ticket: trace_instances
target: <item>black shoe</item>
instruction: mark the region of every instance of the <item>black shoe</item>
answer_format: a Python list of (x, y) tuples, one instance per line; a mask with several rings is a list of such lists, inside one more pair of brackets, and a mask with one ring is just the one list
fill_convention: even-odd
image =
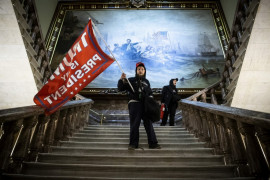
[(132, 145), (129, 145), (128, 148), (128, 150), (134, 150), (139, 149), (144, 150), (144, 148), (140, 146), (136, 147)]
[(137, 148), (135, 147), (136, 146), (130, 145), (128, 146), (128, 150), (135, 150)]
[(161, 149), (161, 146), (158, 144), (150, 144), (149, 147), (149, 149)]

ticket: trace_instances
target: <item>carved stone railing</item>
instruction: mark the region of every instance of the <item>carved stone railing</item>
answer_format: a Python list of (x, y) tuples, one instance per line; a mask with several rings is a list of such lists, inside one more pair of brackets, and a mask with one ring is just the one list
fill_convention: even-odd
[(270, 161), (270, 114), (260, 112), (229, 107), (200, 102), (191, 101), (186, 99), (179, 102), (182, 111), (184, 127), (196, 136), (201, 141), (206, 142), (206, 146), (214, 149), (213, 150), (214, 154), (220, 155), (224, 155), (224, 161), (226, 165), (236, 165), (237, 169), (236, 174), (241, 177), (246, 176), (253, 176), (257, 179), (269, 179), (269, 168), (267, 165)]
[(60, 140), (65, 140), (75, 132), (84, 127), (88, 121), (89, 115), (89, 110), (93, 103), (92, 99), (85, 99), (83, 100), (71, 101), (67, 103), (57, 111), (49, 116), (44, 116), (44, 110), (37, 106), (27, 106), (25, 107), (0, 110), (0, 118), (1, 132), (4, 132), (0, 136), (0, 161), (1, 173), (5, 172), (14, 173), (20, 173), (23, 161), (35, 161), (39, 152), (50, 152), (53, 145), (58, 145)]
[(35, 1), (33, 0), (11, 0), (13, 4), (15, 14), (18, 22), (25, 47), (28, 57), (37, 88), (40, 89), (47, 80), (52, 73), (50, 68), (49, 59), (45, 45), (44, 40), (42, 33), (36, 8)]
[(230, 38), (228, 45), (228, 49), (226, 53), (225, 62), (225, 66), (222, 80), (220, 85), (224, 88), (224, 92), (225, 96), (223, 96), (224, 104), (228, 106), (231, 104), (241, 69), (244, 59), (250, 36), (253, 26), (260, 0), (239, 0), (236, 8), (236, 12), (231, 33)]
[[(222, 94), (220, 95), (224, 96), (224, 92), (223, 94), (224, 88), (219, 88), (221, 87), (220, 85), (221, 81), (219, 81), (214, 84), (202, 90), (187, 98), (185, 99), (192, 101), (199, 101), (207, 103), (217, 104), (221, 104), (221, 102), (218, 102), (218, 98), (215, 96), (218, 94)], [(219, 99), (221, 99), (220, 97)]]

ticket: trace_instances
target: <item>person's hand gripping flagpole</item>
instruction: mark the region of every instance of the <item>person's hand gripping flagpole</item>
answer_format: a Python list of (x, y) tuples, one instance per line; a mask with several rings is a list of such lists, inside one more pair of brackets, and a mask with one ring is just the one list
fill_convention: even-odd
[[(121, 66), (117, 60), (116, 59), (109, 47), (99, 31), (94, 22), (92, 20), (92, 23), (93, 27), (99, 36), (102, 40), (106, 46), (106, 47), (109, 51), (113, 58), (117, 64), (121, 71), (121, 72), (125, 74)], [(132, 85), (131, 84), (128, 79), (127, 77), (126, 79), (131, 88), (133, 92), (135, 92)], [(89, 19), (91, 19), (90, 17)]]

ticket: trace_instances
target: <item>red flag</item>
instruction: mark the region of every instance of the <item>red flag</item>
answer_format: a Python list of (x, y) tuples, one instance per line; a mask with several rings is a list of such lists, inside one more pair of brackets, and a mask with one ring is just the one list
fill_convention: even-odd
[(45, 108), (45, 114), (49, 115), (65, 104), (69, 100), (73, 97), (82, 89), (92, 81), (110, 65), (115, 61), (111, 57), (104, 53), (98, 44), (93, 32), (91, 19), (82, 33), (65, 56), (60, 64), (48, 81), (42, 88), (34, 97), (34, 102), (39, 106)]

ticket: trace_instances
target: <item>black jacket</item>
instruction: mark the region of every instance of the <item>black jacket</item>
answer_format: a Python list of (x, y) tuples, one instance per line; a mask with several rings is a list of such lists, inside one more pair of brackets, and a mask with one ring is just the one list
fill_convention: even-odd
[(127, 81), (124, 81), (120, 79), (118, 82), (118, 90), (121, 91), (127, 91), (129, 99), (130, 100), (135, 100), (143, 102), (143, 99), (145, 95), (151, 96), (152, 94), (152, 92), (149, 81), (145, 78), (131, 77), (133, 78), (128, 78), (128, 79), (133, 87), (134, 91), (135, 89), (135, 94), (132, 90), (130, 86)]
[(177, 92), (177, 90), (175, 86), (171, 84), (173, 83), (170, 80), (170, 85), (164, 86), (162, 90), (162, 96), (161, 103), (165, 103), (168, 107), (170, 103), (177, 103), (177, 101), (179, 101), (181, 99)]

